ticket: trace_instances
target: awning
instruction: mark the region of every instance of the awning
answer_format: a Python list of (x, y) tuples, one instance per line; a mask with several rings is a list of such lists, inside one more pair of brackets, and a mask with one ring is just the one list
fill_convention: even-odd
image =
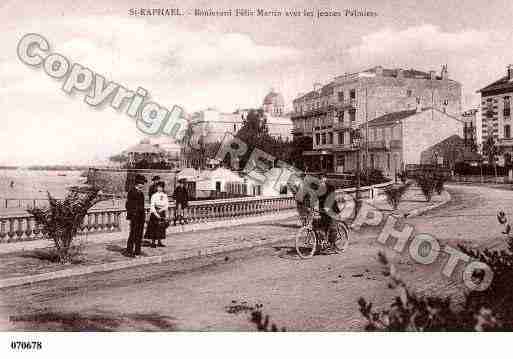
[(303, 155), (315, 156), (316, 155), (331, 155), (334, 153), (330, 150), (314, 150), (310, 151), (303, 151)]

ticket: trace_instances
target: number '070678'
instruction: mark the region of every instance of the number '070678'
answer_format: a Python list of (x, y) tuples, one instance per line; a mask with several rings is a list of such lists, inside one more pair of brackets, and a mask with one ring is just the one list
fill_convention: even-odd
[(39, 341), (11, 341), (11, 349), (16, 350), (38, 350), (42, 349), (42, 343)]

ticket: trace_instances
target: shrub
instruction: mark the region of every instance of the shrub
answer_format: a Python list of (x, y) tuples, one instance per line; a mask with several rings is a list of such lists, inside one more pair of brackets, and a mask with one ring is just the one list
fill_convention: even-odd
[(384, 191), (388, 203), (392, 206), (394, 210), (397, 209), (402, 197), (407, 190), (410, 186), (409, 182), (408, 184), (396, 185), (391, 185), (385, 188)]
[(436, 174), (434, 177), (435, 183), (434, 188), (437, 194), (440, 196), (444, 188), (444, 185), (447, 179), (446, 177), (440, 174)]
[(487, 290), (480, 292), (471, 292), (465, 295), (463, 303), (454, 306), (449, 297), (428, 296), (424, 297), (418, 295), (409, 290), (404, 282), (397, 273), (394, 265), (380, 252), (379, 259), (388, 269), (383, 273), (391, 278), (389, 288), (398, 290), (399, 294), (395, 298), (390, 308), (375, 312), (372, 307), (372, 303), (368, 303), (364, 298), (360, 298), (358, 302), (361, 314), (367, 319), (366, 331), (476, 331), (499, 330), (513, 330), (513, 294), (510, 287), (511, 276), (513, 272), (513, 247), (509, 244), (509, 249), (505, 251), (482, 251), (469, 249), (460, 246), (460, 249), (475, 258), (483, 261), (491, 267), (494, 273), (494, 280)]
[(61, 263), (71, 263), (73, 255), (72, 248), (72, 242), (78, 231), (88, 210), (101, 200), (98, 189), (92, 189), (84, 190), (77, 188), (73, 188), (63, 200), (58, 200), (54, 198), (48, 192), (49, 203), (49, 207), (39, 208), (37, 207), (26, 210), (34, 216), (36, 223), (43, 226), (43, 230), (54, 242), (57, 255)]
[[(384, 176), (382, 171), (378, 169), (368, 169), (360, 172), (360, 184), (361, 186), (365, 186), (382, 183), (386, 182), (390, 180)], [(355, 185), (356, 187), (356, 177), (357, 176), (353, 177), (350, 186), (354, 187)]]
[(417, 184), (420, 188), (427, 202), (430, 202), (434, 191), (435, 189), (436, 182), (433, 175), (432, 174), (427, 172), (422, 172), (424, 173), (418, 174), (415, 178), (415, 180)]

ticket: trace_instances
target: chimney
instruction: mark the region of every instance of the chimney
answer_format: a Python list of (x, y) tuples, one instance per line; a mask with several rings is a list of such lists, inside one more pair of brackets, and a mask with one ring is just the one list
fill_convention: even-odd
[(429, 79), (434, 80), (436, 77), (436, 72), (434, 71), (429, 71)]
[(448, 69), (447, 64), (443, 65), (442, 64), (441, 75), (442, 80), (447, 80), (449, 76), (448, 75)]
[(317, 92), (319, 92), (321, 90), (322, 84), (318, 82), (315, 82), (313, 85), (313, 90)]
[(511, 64), (507, 66), (507, 76), (509, 81), (512, 81), (513, 79), (513, 64)]

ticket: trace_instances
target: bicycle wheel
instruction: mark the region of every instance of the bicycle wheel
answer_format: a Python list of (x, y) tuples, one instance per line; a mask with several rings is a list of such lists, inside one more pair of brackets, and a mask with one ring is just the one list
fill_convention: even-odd
[(345, 223), (341, 222), (337, 222), (336, 227), (336, 239), (333, 245), (334, 248), (337, 253), (341, 253), (344, 252), (349, 244), (349, 231)]
[(302, 227), (298, 233), (297, 233), (295, 242), (296, 250), (299, 256), (304, 259), (311, 258), (315, 254), (317, 247), (317, 240), (315, 232), (310, 228), (306, 227)]

